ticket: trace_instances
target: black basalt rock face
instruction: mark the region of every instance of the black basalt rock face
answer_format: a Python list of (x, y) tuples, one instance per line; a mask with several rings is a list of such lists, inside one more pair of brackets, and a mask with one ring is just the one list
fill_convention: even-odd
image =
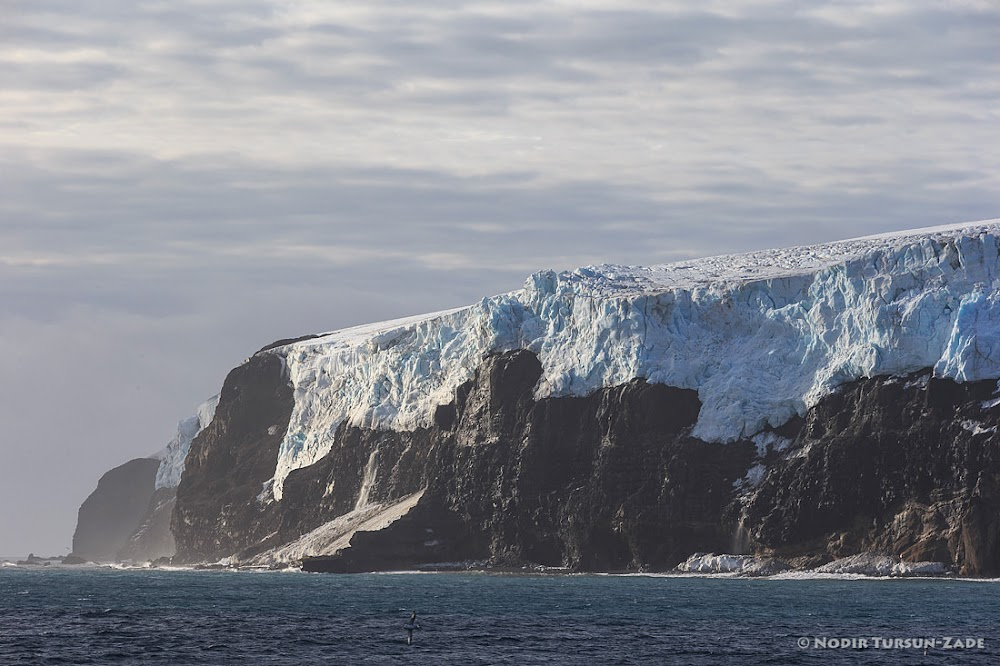
[(126, 546), (131, 535), (142, 523), (155, 489), (155, 479), (159, 461), (155, 459), (140, 458), (130, 461), (111, 470), (102, 476), (94, 492), (84, 501), (79, 510), (77, 525), (73, 538), (73, 555), (85, 560), (100, 561), (117, 561), (121, 549)]
[[(733, 528), (719, 519), (734, 496), (733, 484), (748, 468), (754, 449), (749, 443), (732, 445), (706, 444), (688, 435), (701, 408), (695, 392), (636, 381), (585, 397), (534, 399), (533, 392), (542, 370), (536, 355), (525, 350), (488, 356), (471, 381), (457, 389), (454, 401), (437, 409), (434, 426), (404, 433), (340, 426), (330, 452), (314, 465), (292, 472), (285, 481), (282, 500), (254, 512), (253, 537), (228, 541), (231, 552), (246, 557), (291, 540), (335, 518), (373, 503), (388, 505), (422, 491), (418, 505), (402, 519), (380, 530), (355, 533), (347, 550), (333, 557), (310, 559), (305, 568), (313, 570), (355, 571), (474, 559), (496, 566), (542, 565), (583, 570), (668, 569), (699, 548), (726, 548)], [(211, 558), (221, 554), (218, 536), (188, 531), (189, 537), (178, 536), (179, 552)], [(195, 524), (199, 520), (181, 512), (181, 494), (193, 492), (189, 459), (174, 524)], [(208, 440), (198, 439), (191, 456), (206, 456)], [(213, 465), (208, 458), (199, 468)]]
[(175, 542), (170, 527), (170, 523), (176, 496), (176, 488), (159, 488), (152, 495), (143, 519), (130, 536), (125, 544), (118, 552), (118, 559), (136, 562), (143, 561), (151, 561), (166, 557), (172, 557), (176, 551)]
[(541, 368), (535, 356), (525, 351), (489, 358), (458, 406), (453, 447), (448, 451), (447, 474), (439, 476), (435, 491), (470, 528), (479, 528), (491, 562), (513, 566), (526, 562), (584, 570), (668, 569), (684, 558), (695, 543), (722, 547), (730, 537), (717, 518), (731, 498), (733, 481), (744, 474), (751, 454), (749, 447), (710, 445), (688, 436), (701, 408), (695, 392), (635, 381), (583, 397), (531, 399)]
[(254, 356), (227, 376), (214, 417), (211, 423), (195, 437), (185, 461), (185, 470), (178, 488), (171, 524), (177, 547), (176, 559), (181, 562), (213, 560), (232, 555), (252, 544), (260, 543), (273, 531), (277, 516), (258, 500), (273, 475), (279, 447), (285, 433), (293, 405), (292, 395), (282, 358), (263, 352)]
[(368, 571), (472, 560), (494, 567), (546, 566), (598, 571), (671, 569), (694, 552), (740, 552), (820, 561), (867, 551), (950, 563), (967, 575), (1000, 573), (1000, 404), (994, 404), (995, 382), (959, 383), (917, 375), (907, 378), (872, 378), (849, 383), (776, 431), (786, 445), (760, 452), (752, 442), (706, 443), (689, 435), (701, 408), (696, 392), (635, 380), (582, 397), (533, 397), (542, 368), (534, 353), (520, 350), (487, 356), (471, 380), (457, 389), (452, 402), (438, 407), (430, 426), (403, 432), (340, 425), (325, 458), (286, 477), (282, 501), (275, 502), (266, 492), (293, 404), (280, 357), (261, 353), (229, 375), (214, 422), (194, 440), (178, 494), (172, 524), (180, 560), (203, 561), (228, 556), (245, 559), (288, 543), (334, 520), (406, 505), (394, 519), (348, 533), (350, 546), (326, 556), (307, 558), (303, 568), (316, 571)]
[(782, 458), (776, 460), (746, 508), (745, 521), (758, 548), (788, 556), (822, 553), (828, 559), (872, 550), (910, 561), (942, 561), (953, 565), (963, 574), (980, 575), (1000, 572), (1000, 493), (997, 486), (1000, 479), (1000, 405), (994, 405), (996, 381), (960, 383), (922, 375), (906, 379), (878, 378), (856, 381), (824, 399), (808, 413), (801, 430)]

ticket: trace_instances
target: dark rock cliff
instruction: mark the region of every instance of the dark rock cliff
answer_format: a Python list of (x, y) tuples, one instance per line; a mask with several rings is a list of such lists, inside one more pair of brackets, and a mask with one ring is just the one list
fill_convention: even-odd
[(141, 458), (132, 460), (105, 473), (99, 481), (97, 487), (83, 503), (79, 509), (77, 525), (73, 538), (73, 555), (86, 560), (99, 561), (116, 561), (132, 535), (142, 523), (155, 490), (155, 478), (160, 460)]
[(145, 515), (118, 553), (118, 559), (137, 562), (155, 560), (165, 557), (172, 557), (176, 551), (175, 541), (169, 526), (175, 503), (176, 488), (160, 488), (155, 491), (150, 499)]
[[(307, 569), (356, 570), (377, 562), (384, 567), (461, 558), (481, 559), (502, 567), (527, 563), (590, 570), (659, 569), (671, 567), (697, 547), (726, 548), (731, 532), (718, 518), (731, 497), (733, 482), (744, 473), (753, 450), (748, 444), (728, 447), (693, 440), (688, 434), (698, 415), (699, 404), (693, 392), (635, 381), (582, 398), (531, 399), (541, 369), (536, 357), (525, 351), (488, 357), (473, 381), (459, 389), (455, 402), (438, 409), (435, 428), (401, 435), (344, 428), (325, 469), (302, 470), (295, 487), (316, 473), (323, 479), (312, 487), (337, 486), (348, 451), (375, 451), (380, 470), (369, 496), (385, 500), (426, 487), (421, 505), (426, 510), (373, 535), (358, 535), (348, 551), (330, 560), (308, 562)], [(313, 504), (306, 495), (294, 495), (297, 506)], [(439, 547), (429, 552), (420, 552), (425, 542)], [(346, 483), (348, 503), (354, 486)]]
[(955, 565), (965, 575), (1000, 573), (1000, 464), (1000, 404), (995, 404), (996, 381), (959, 384), (949, 380), (930, 379), (928, 374), (907, 379), (877, 378), (856, 382), (825, 398), (808, 413), (794, 442), (774, 464), (744, 512), (751, 537), (758, 547), (786, 556), (819, 554), (837, 558), (863, 551), (883, 552), (910, 561), (940, 561)]
[[(743, 475), (755, 451), (751, 444), (721, 445), (702, 442), (688, 436), (700, 408), (695, 392), (635, 381), (584, 398), (532, 399), (541, 368), (535, 355), (521, 351), (487, 357), (474, 379), (459, 389), (453, 402), (438, 409), (434, 427), (408, 432), (377, 431), (341, 426), (330, 454), (312, 466), (294, 471), (286, 480), (282, 502), (268, 502), (255, 498), (270, 475), (282, 432), (264, 443), (266, 459), (256, 476), (238, 476), (231, 471), (219, 478), (207, 470), (232, 470), (239, 443), (227, 434), (236, 430), (260, 432), (276, 419), (254, 410), (253, 426), (243, 420), (248, 414), (229, 407), (229, 394), (246, 394), (248, 382), (268, 394), (281, 388), (276, 371), (242, 372), (228, 380), (213, 424), (195, 440), (179, 492), (173, 525), (181, 559), (214, 559), (231, 554), (246, 557), (292, 539), (357, 507), (362, 490), (367, 502), (391, 503), (423, 489), (418, 508), (384, 531), (356, 534), (350, 549), (322, 566), (340, 570), (370, 569), (456, 559), (482, 559), (501, 566), (527, 562), (584, 569), (670, 568), (696, 548), (728, 548), (732, 529), (718, 519), (733, 498), (733, 483)], [(281, 408), (272, 402), (270, 408), (287, 416), (292, 396), (283, 394)], [(262, 368), (267, 356), (251, 362)], [(363, 490), (365, 472), (372, 480)]]
[(230, 372), (225, 381), (213, 421), (194, 438), (185, 461), (185, 470), (178, 488), (171, 524), (177, 547), (177, 557), (182, 561), (216, 559), (242, 550), (265, 539), (276, 515), (261, 516), (257, 499), (273, 475), (277, 453), (292, 409), (292, 391), (286, 378), (283, 362), (277, 355), (258, 354)]
[[(849, 384), (776, 432), (784, 445), (759, 452), (753, 443), (712, 444), (689, 436), (701, 407), (695, 392), (635, 380), (582, 397), (532, 398), (542, 368), (531, 352), (517, 351), (487, 357), (471, 381), (457, 389), (453, 402), (438, 407), (433, 426), (406, 433), (340, 426), (330, 452), (314, 465), (292, 472), (285, 481), (283, 500), (275, 503), (267, 490), (293, 399), (278, 356), (261, 353), (229, 375), (214, 422), (193, 442), (172, 522), (181, 561), (213, 560), (231, 555), (242, 561), (292, 541), (340, 516), (360, 515), (367, 507), (392, 506), (411, 496), (420, 499), (393, 523), (348, 533), (350, 546), (326, 557), (307, 558), (304, 568), (327, 571), (363, 571), (459, 560), (479, 560), (494, 566), (517, 566), (528, 563), (585, 570), (664, 570), (697, 551), (741, 551), (819, 562), (865, 550), (900, 555), (907, 560), (944, 560), (966, 574), (1000, 573), (1000, 457), (997, 453), (1000, 406), (992, 405), (995, 382), (963, 384), (914, 376), (908, 379), (874, 378)], [(757, 480), (747, 472), (760, 464)]]

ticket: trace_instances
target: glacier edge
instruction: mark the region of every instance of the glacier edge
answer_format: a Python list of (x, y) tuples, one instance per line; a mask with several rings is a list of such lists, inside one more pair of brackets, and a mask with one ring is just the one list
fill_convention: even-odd
[(184, 469), (186, 456), (195, 437), (206, 427), (211, 423), (220, 398), (218, 394), (198, 406), (195, 415), (183, 420), (178, 423), (176, 434), (166, 447), (153, 456), (161, 461), (156, 474), (155, 489), (175, 488), (179, 485)]
[(535, 397), (583, 395), (636, 378), (697, 391), (703, 406), (692, 435), (707, 441), (732, 441), (753, 436), (767, 426), (779, 426), (846, 382), (882, 374), (905, 374), (932, 367), (936, 376), (963, 381), (1000, 378), (1000, 221), (990, 221), (878, 236), (822, 245), (711, 258), (654, 267), (597, 266), (566, 273), (543, 271), (530, 276), (521, 290), (485, 299), (470, 307), (338, 331), (265, 351), (283, 357), (294, 392), (294, 406), (276, 464), (272, 495), (280, 501), (283, 481), (290, 471), (316, 462), (328, 452), (339, 424), (410, 431), (431, 424), (436, 405), (448, 403), (487, 354), (523, 348), (537, 353), (543, 368)]

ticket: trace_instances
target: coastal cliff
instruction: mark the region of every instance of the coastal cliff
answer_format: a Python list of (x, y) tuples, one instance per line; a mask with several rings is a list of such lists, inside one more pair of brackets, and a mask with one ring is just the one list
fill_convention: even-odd
[(485, 299), (475, 306), (273, 343), (229, 374), (216, 405), (199, 410), (197, 433), (171, 449), (157, 476), (177, 484), (170, 524), (178, 563), (217, 562), (343, 572), (430, 566), (554, 567), (595, 571), (669, 571), (697, 552), (753, 555), (802, 567), (869, 552), (911, 563), (932, 561), (966, 575), (1000, 574), (998, 423), (1000, 404), (1000, 224), (992, 222), (929, 229), (823, 245), (713, 258), (649, 268), (610, 266), (534, 274), (520, 291)]
[(81, 505), (72, 544), (72, 555), (85, 560), (100, 561), (116, 561), (127, 546), (131, 537), (143, 523), (155, 491), (155, 478), (160, 463), (158, 459), (140, 458), (132, 460), (109, 471), (102, 476), (95, 489)]
[(822, 554), (835, 559), (863, 552), (887, 553), (906, 561), (941, 561), (968, 575), (995, 575), (1000, 569), (1000, 439), (996, 433), (1000, 422), (1000, 404), (995, 380), (960, 384), (950, 380), (933, 379), (929, 371), (906, 378), (882, 377), (856, 382), (820, 402), (804, 419), (794, 440), (779, 454), (771, 453), (773, 461), (758, 487), (749, 494), (742, 517), (752, 543), (783, 557)]
[[(224, 419), (195, 442), (204, 470), (232, 469), (230, 475), (214, 473), (215, 484), (231, 478), (225, 493), (203, 492), (182, 482), (175, 519), (179, 561), (200, 562), (232, 557), (233, 562), (274, 565), (305, 560), (305, 569), (317, 571), (364, 571), (466, 561), (494, 567), (533, 565), (595, 571), (669, 571), (694, 552), (746, 553), (817, 564), (862, 552), (901, 554), (906, 561), (940, 561), (967, 575), (1000, 572), (996, 514), (1000, 460), (995, 452), (1000, 409), (995, 382), (962, 384), (918, 374), (908, 378), (876, 378), (848, 384), (797, 419), (756, 439), (725, 444), (705, 442), (689, 436), (700, 406), (695, 392), (635, 381), (582, 397), (534, 399), (531, 393), (541, 367), (532, 352), (519, 351), (489, 356), (471, 381), (459, 388), (454, 402), (438, 407), (433, 426), (405, 433), (340, 426), (332, 450), (317, 463), (289, 474), (281, 503), (263, 493), (266, 469), (251, 477), (232, 464), (230, 441), (217, 435), (235, 431)], [(242, 400), (251, 384), (267, 395), (286, 387), (274, 362), (256, 361), (259, 374), (232, 376), (234, 400)], [(245, 412), (226, 407), (226, 389), (219, 413), (246, 425)], [(269, 416), (256, 421), (274, 453), (280, 433), (267, 434)], [(269, 404), (289, 410), (289, 397)]]

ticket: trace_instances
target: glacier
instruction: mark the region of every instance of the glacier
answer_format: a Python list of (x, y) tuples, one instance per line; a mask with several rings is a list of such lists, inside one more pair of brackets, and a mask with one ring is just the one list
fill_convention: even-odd
[[(458, 387), (471, 378), (485, 355), (524, 348), (537, 354), (544, 372), (535, 389), (536, 398), (584, 395), (637, 378), (696, 391), (703, 406), (691, 435), (706, 441), (727, 442), (751, 438), (798, 415), (846, 382), (878, 375), (904, 375), (932, 367), (934, 375), (962, 382), (1000, 378), (1000, 219), (880, 235), (817, 245), (712, 257), (651, 267), (598, 265), (567, 272), (541, 271), (530, 276), (520, 290), (484, 299), (467, 307), (336, 331), (266, 350), (283, 358), (294, 394), (293, 410), (279, 450), (272, 487), (274, 500), (281, 500), (283, 481), (291, 471), (315, 463), (329, 451), (339, 424), (381, 429), (410, 430), (431, 425), (435, 408), (452, 400)], [(163, 483), (176, 483), (184, 458), (161, 467)]]
[(216, 395), (198, 406), (195, 415), (183, 420), (178, 423), (176, 434), (166, 447), (152, 456), (161, 461), (156, 473), (155, 489), (176, 488), (179, 484), (184, 470), (185, 460), (194, 438), (206, 427), (211, 423), (221, 395)]

